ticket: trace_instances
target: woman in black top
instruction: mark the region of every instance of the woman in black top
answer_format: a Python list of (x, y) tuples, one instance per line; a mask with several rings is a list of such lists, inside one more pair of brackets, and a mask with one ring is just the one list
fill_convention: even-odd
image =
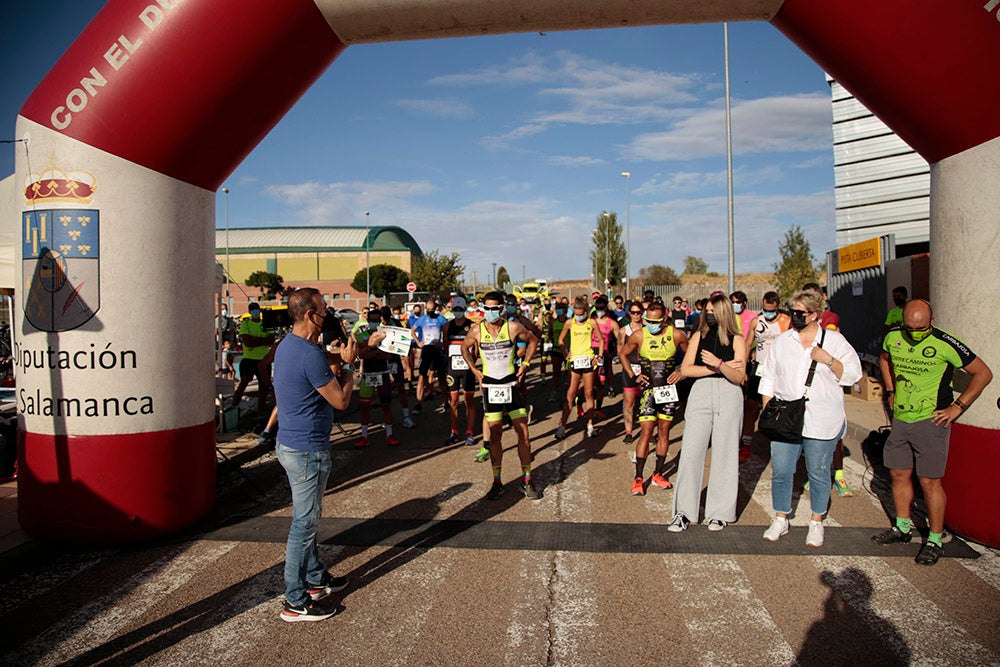
[(742, 419), (743, 396), (741, 386), (745, 378), (746, 341), (740, 334), (732, 304), (724, 294), (718, 292), (706, 305), (697, 329), (692, 336), (681, 367), (681, 375), (695, 379), (685, 410), (685, 425), (673, 503), (674, 517), (667, 530), (682, 533), (692, 521), (698, 523), (700, 499), (708, 445), (712, 442), (712, 456), (705, 514), (710, 530), (719, 531), (735, 519), (738, 485), (738, 452)]

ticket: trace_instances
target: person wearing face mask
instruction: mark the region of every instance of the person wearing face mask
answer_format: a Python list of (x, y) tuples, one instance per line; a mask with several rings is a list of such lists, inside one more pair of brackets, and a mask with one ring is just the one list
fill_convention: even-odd
[(378, 396), (382, 412), (387, 445), (397, 446), (401, 443), (393, 434), (393, 418), (391, 408), (391, 401), (393, 385), (390, 374), (389, 363), (395, 356), (369, 345), (369, 340), (378, 330), (381, 323), (381, 311), (376, 303), (369, 307), (363, 326), (354, 328), (352, 334), (362, 362), (359, 388), (361, 435), (354, 446), (359, 449), (366, 447), (369, 443), (370, 412), (374, 397)]
[[(946, 468), (951, 424), (962, 416), (992, 380), (991, 369), (961, 341), (951, 334), (935, 327), (931, 304), (921, 299), (916, 299), (903, 306), (903, 322), (884, 337), (880, 359), (880, 368), (890, 407), (893, 411), (892, 430), (884, 446), (883, 457), (885, 466), (890, 469), (896, 519), (893, 527), (870, 538), (876, 543), (886, 545), (911, 542), (911, 506), (914, 496), (912, 477), (915, 468), (927, 508), (929, 536), (915, 559), (916, 564), (934, 565), (943, 552), (942, 537), (947, 498), (941, 482)], [(965, 389), (955, 399), (951, 379), (955, 368), (962, 368), (970, 377)]]
[(463, 297), (458, 296), (453, 299), (452, 304), (453, 319), (448, 322), (444, 329), (444, 338), (447, 344), (448, 366), (446, 383), (449, 391), (450, 434), (446, 441), (447, 445), (456, 444), (462, 441), (459, 431), (459, 394), (464, 391), (466, 420), (465, 444), (473, 445), (475, 441), (473, 431), (476, 415), (475, 397), (476, 381), (462, 354), (462, 345), (474, 325), (466, 316), (466, 303)]
[(438, 307), (435, 299), (427, 299), (425, 312), (412, 323), (411, 332), (420, 352), (416, 398), (413, 414), (420, 414), (425, 391), (430, 392), (435, 378), (439, 381), (442, 394), (447, 396), (446, 373), (446, 362), (442, 351), (443, 329), (448, 320), (438, 312)]
[[(642, 318), (643, 326), (628, 337), (619, 354), (624, 373), (642, 390), (639, 406), (640, 435), (635, 448), (635, 473), (631, 491), (633, 495), (645, 495), (644, 467), (655, 425), (658, 435), (656, 447), (656, 463), (651, 483), (662, 489), (673, 488), (664, 467), (669, 445), (669, 433), (672, 422), (680, 406), (676, 383), (683, 377), (675, 367), (677, 350), (687, 350), (687, 337), (665, 318), (665, 308), (661, 302), (653, 302)], [(638, 351), (639, 374), (630, 361), (631, 354)]]
[[(605, 395), (614, 395), (614, 379), (613, 360), (617, 350), (617, 342), (620, 330), (617, 320), (609, 314), (608, 298), (602, 295), (597, 298), (594, 305), (593, 319), (597, 327), (597, 332), (601, 339), (602, 354), (598, 356), (599, 362), (599, 369), (596, 388), (596, 408), (593, 415), (596, 420), (604, 420), (606, 416), (602, 410), (603, 402)], [(598, 347), (595, 343), (595, 354)]]
[[(528, 317), (524, 313), (516, 297), (512, 294), (506, 295), (506, 305), (505, 316), (508, 321), (516, 322), (531, 333), (537, 339), (541, 339), (542, 333), (540, 328)], [(515, 365), (519, 366), (524, 359), (527, 349), (527, 342), (524, 338), (516, 341), (516, 352)], [(519, 374), (518, 390), (524, 395), (526, 390), (526, 375)], [(529, 424), (530, 422), (530, 411), (531, 409), (529, 405)]]
[(825, 307), (821, 292), (803, 289), (791, 298), (791, 329), (775, 338), (764, 362), (759, 388), (764, 408), (773, 397), (792, 401), (807, 395), (802, 443), (771, 442), (773, 521), (763, 535), (765, 540), (776, 541), (790, 530), (788, 516), (792, 510), (792, 483), (799, 458), (804, 456), (808, 475), (811, 516), (806, 537), (806, 546), (821, 547), (824, 541), (823, 519), (830, 501), (831, 485), (831, 467), (835, 448), (846, 429), (843, 388), (852, 386), (862, 375), (860, 360), (856, 352), (840, 332), (820, 328), (820, 317)]
[[(584, 392), (584, 415), (586, 419), (586, 435), (591, 438), (595, 433), (593, 422), (595, 373), (597, 360), (603, 356), (603, 343), (596, 324), (589, 314), (589, 307), (586, 297), (581, 295), (575, 298), (573, 307), (574, 317), (566, 323), (560, 335), (559, 344), (569, 362), (570, 374), (569, 386), (564, 400), (560, 424), (555, 433), (556, 440), (566, 437), (566, 426), (571, 408), (582, 384)], [(598, 347), (598, 354), (596, 359), (593, 348), (595, 336)]]
[[(488, 452), (493, 471), (493, 483), (486, 496), (486, 500), (495, 500), (502, 495), (504, 488), (501, 477), (503, 450), (502, 443), (503, 415), (508, 413), (518, 440), (517, 449), (522, 471), (520, 489), (526, 498), (536, 500), (542, 498), (531, 478), (531, 455), (528, 422), (528, 411), (523, 397), (515, 387), (527, 371), (537, 347), (538, 338), (515, 319), (509, 319), (503, 316), (504, 297), (498, 292), (490, 292), (483, 297), (485, 320), (472, 328), (462, 344), (462, 354), (469, 369), (479, 383), (483, 393), (484, 415), (488, 434)], [(519, 367), (515, 366), (516, 343), (519, 339), (527, 342), (525, 357)], [(481, 363), (482, 370), (476, 367), (477, 360)]]
[[(633, 432), (635, 417), (635, 408), (638, 395), (642, 389), (635, 380), (641, 372), (638, 347), (632, 347), (628, 353), (619, 352), (619, 358), (622, 364), (623, 406), (623, 423), (625, 430), (624, 443), (630, 445), (633, 441)], [(644, 312), (638, 302), (630, 302), (628, 313), (629, 321), (620, 328), (620, 340), (619, 349), (622, 350), (627, 343), (629, 337), (643, 329), (642, 317)], [(627, 372), (630, 367), (632, 372)]]
[(687, 331), (687, 318), (689, 313), (683, 307), (683, 300), (679, 295), (672, 298), (672, 308), (667, 315), (671, 321), (674, 328), (681, 331)]
[[(741, 332), (744, 338), (748, 338), (750, 334), (752, 321), (757, 317), (757, 313), (748, 308), (748, 297), (743, 291), (734, 291), (730, 296), (733, 306), (734, 311), (738, 318)], [(748, 353), (752, 348), (748, 344)]]
[(748, 366), (748, 379), (744, 409), (743, 433), (738, 461), (742, 463), (751, 457), (750, 445), (761, 406), (761, 397), (759, 391), (759, 384), (763, 366), (774, 339), (791, 327), (791, 321), (788, 315), (779, 311), (780, 298), (777, 292), (769, 291), (764, 294), (762, 312), (750, 322), (747, 344), (751, 351), (751, 362)]
[(694, 379), (685, 409), (685, 424), (673, 503), (674, 516), (668, 527), (669, 532), (683, 532), (693, 522), (698, 522), (702, 486), (709, 443), (713, 444), (705, 511), (709, 531), (719, 531), (735, 519), (738, 485), (738, 440), (742, 419), (743, 396), (741, 386), (745, 379), (746, 342), (739, 332), (735, 313), (728, 297), (719, 292), (706, 305), (698, 328), (692, 335), (681, 366), (682, 376)]
[[(260, 362), (269, 352), (275, 340), (274, 335), (265, 330), (262, 321), (261, 308), (259, 304), (255, 302), (248, 305), (248, 312), (250, 317), (241, 321), (239, 328), (239, 334), (243, 347), (243, 356), (239, 365), (240, 381), (233, 395), (232, 402), (235, 407), (239, 405), (246, 388), (252, 379), (258, 378), (258, 384), (264, 384), (259, 371)], [(263, 397), (263, 386), (258, 391), (258, 414), (263, 417), (267, 415), (266, 402)]]
[(885, 329), (886, 333), (895, 326), (900, 326), (903, 322), (903, 309), (908, 299), (908, 289), (904, 286), (897, 286), (892, 291), (892, 299), (894, 306), (888, 313), (885, 322)]
[(566, 363), (565, 352), (559, 342), (563, 331), (569, 318), (568, 313), (568, 301), (561, 299), (555, 303), (555, 311), (549, 323), (546, 341), (550, 347), (549, 355), (552, 363), (551, 380), (551, 389), (548, 401), (552, 403), (557, 402)]

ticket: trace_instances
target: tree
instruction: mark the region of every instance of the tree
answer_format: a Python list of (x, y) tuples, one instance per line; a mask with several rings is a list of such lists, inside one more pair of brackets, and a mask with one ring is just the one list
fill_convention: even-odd
[(817, 280), (816, 260), (811, 253), (810, 245), (799, 226), (794, 226), (786, 231), (783, 242), (779, 244), (778, 250), (781, 260), (773, 265), (778, 292), (782, 299), (788, 299), (805, 284)]
[(684, 257), (684, 267), (683, 275), (702, 275), (708, 273), (708, 264), (702, 258), (691, 256)]
[(456, 289), (459, 285), (459, 277), (464, 271), (464, 267), (459, 263), (460, 253), (454, 253), (443, 255), (436, 250), (413, 259), (410, 275), (420, 290), (433, 292), (438, 291)]
[(385, 264), (377, 264), (370, 267), (368, 272), (364, 269), (357, 272), (351, 284), (352, 289), (363, 292), (367, 289), (367, 284), (370, 279), (371, 293), (378, 295), (387, 295), (391, 292), (403, 292), (411, 277), (407, 272), (396, 266)]
[(607, 281), (612, 288), (616, 288), (625, 276), (626, 249), (622, 240), (622, 227), (617, 223), (617, 213), (604, 211), (597, 218), (597, 228), (592, 234), (592, 248), (590, 252), (590, 257), (592, 264), (592, 270), (596, 283), (602, 285)]
[(505, 267), (501, 266), (497, 269), (496, 282), (496, 286), (498, 289), (503, 288), (504, 285), (511, 281), (509, 274)]
[(264, 271), (255, 271), (249, 275), (245, 282), (247, 286), (260, 288), (263, 291), (262, 300), (272, 300), (279, 294), (284, 293), (283, 279), (280, 275)]
[(681, 281), (674, 270), (671, 267), (657, 264), (654, 264), (639, 270), (638, 277), (640, 284), (645, 285), (655, 285), (659, 286), (672, 285), (679, 285)]

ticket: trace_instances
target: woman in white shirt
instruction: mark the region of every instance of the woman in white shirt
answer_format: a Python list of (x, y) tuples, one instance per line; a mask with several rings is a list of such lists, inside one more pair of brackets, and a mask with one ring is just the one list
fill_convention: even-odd
[(791, 512), (792, 482), (799, 457), (804, 453), (809, 480), (810, 505), (812, 514), (806, 541), (807, 546), (820, 547), (823, 542), (823, 517), (827, 510), (831, 488), (831, 463), (835, 447), (846, 428), (843, 387), (852, 385), (862, 377), (860, 361), (855, 350), (840, 332), (820, 329), (819, 318), (824, 309), (823, 295), (813, 290), (803, 290), (793, 296), (791, 314), (792, 328), (776, 338), (764, 363), (759, 390), (765, 407), (773, 396), (787, 401), (803, 397), (810, 364), (816, 360), (815, 374), (807, 395), (802, 443), (796, 444), (775, 441), (771, 442), (772, 486), (772, 501), (775, 517), (763, 537), (770, 541), (776, 541), (789, 530), (788, 516)]

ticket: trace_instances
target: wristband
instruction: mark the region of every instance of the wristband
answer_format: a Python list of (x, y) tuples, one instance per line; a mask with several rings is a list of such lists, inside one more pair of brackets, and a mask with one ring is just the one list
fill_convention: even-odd
[(723, 364), (721, 361), (714, 369), (715, 372), (720, 372), (721, 374), (721, 369), (723, 365)]
[(347, 363), (343, 363), (341, 366), (341, 372), (347, 372), (345, 373), (355, 374), (356, 371), (354, 365)]
[(959, 400), (955, 398), (954, 404), (958, 406), (961, 410), (963, 412), (967, 410), (969, 406), (963, 403)]

